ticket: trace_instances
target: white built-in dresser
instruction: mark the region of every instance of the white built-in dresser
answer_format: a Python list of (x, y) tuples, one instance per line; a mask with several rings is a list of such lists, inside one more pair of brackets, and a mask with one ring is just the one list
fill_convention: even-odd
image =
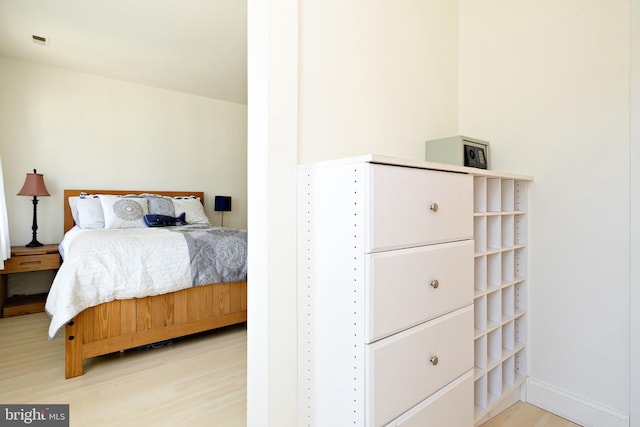
[(298, 191), (299, 411), (299, 426), (474, 426), (519, 397), (526, 375), (526, 230), (527, 184), (530, 178), (462, 167), (371, 155), (299, 166)]

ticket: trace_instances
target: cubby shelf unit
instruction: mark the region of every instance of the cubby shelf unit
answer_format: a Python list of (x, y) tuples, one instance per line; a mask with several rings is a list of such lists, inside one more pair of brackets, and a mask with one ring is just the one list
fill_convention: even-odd
[(474, 238), (475, 242), (474, 269), (474, 314), (475, 318), (474, 347), (475, 364), (474, 375), (475, 397), (475, 419), (477, 425), (492, 415), (491, 411), (507, 400), (519, 400), (522, 396), (522, 391), (527, 375), (526, 347), (527, 341), (527, 295), (528, 291), (527, 270), (527, 198), (529, 178), (516, 178), (509, 176), (478, 175), (474, 177)]

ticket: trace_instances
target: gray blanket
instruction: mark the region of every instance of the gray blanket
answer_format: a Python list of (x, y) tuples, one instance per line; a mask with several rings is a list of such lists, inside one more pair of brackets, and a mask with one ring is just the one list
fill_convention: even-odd
[(189, 249), (192, 278), (194, 286), (223, 282), (242, 281), (247, 279), (247, 231), (201, 225), (186, 225), (188, 226), (167, 227), (166, 229), (183, 234)]

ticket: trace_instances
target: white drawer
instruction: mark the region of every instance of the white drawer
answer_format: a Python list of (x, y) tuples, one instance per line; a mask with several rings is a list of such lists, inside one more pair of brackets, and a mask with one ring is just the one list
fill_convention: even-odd
[(441, 427), (445, 426), (458, 427), (474, 426), (474, 409), (471, 403), (474, 398), (473, 371), (469, 372), (456, 380), (387, 425), (389, 427)]
[(369, 232), (366, 239), (365, 250), (370, 252), (435, 243), (473, 238), (473, 178), (469, 175), (412, 168), (370, 164), (370, 183)]
[[(366, 407), (367, 425), (380, 426), (391, 421), (473, 367), (473, 306), (466, 307), (367, 346), (365, 363), (367, 375), (370, 380), (370, 385), (367, 389)], [(430, 360), (437, 356), (437, 363)]]
[(474, 247), (472, 239), (460, 242), (450, 243), (376, 253), (367, 256), (368, 303), (365, 309), (365, 320), (368, 326), (364, 340), (369, 343), (472, 303), (473, 299), (473, 272), (474, 266), (473, 255)]

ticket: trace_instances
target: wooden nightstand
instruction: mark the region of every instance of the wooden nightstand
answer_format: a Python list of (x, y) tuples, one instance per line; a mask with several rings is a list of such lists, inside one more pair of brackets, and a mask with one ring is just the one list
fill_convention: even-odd
[(6, 317), (39, 312), (45, 311), (44, 310), (47, 293), (24, 296), (17, 296), (7, 297), (7, 275), (12, 274), (39, 271), (56, 270), (60, 267), (61, 259), (58, 250), (58, 244), (49, 244), (38, 247), (15, 246), (11, 247), (11, 258), (4, 263), (4, 270), (0, 270), (0, 317)]

